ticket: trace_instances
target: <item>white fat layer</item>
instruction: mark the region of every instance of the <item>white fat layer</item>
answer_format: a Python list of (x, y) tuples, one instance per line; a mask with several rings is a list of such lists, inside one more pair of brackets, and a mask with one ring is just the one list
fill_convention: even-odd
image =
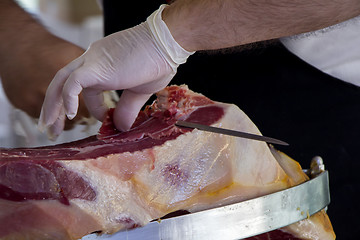
[(324, 226), (325, 221), (328, 221), (327, 216), (324, 214), (326, 213), (322, 211), (317, 213), (311, 217), (290, 225), (282, 229), (284, 231), (292, 234), (298, 238), (302, 239), (321, 240), (331, 240), (335, 239), (335, 237), (332, 231), (327, 231), (326, 228), (319, 226)]
[[(144, 169), (136, 174), (137, 182), (141, 182), (141, 191), (149, 204), (157, 204), (169, 209), (176, 209), (180, 208), (194, 211), (219, 205), (251, 198), (279, 189), (286, 187), (284, 183), (285, 174), (280, 167), (266, 143), (219, 134), (202, 131), (195, 129), (191, 132), (184, 134), (172, 141), (168, 141), (161, 146), (154, 147), (155, 164), (153, 170)], [(235, 105), (216, 103), (226, 111), (222, 120), (212, 125), (214, 126), (260, 134), (260, 132), (247, 116)], [(204, 191), (217, 191), (230, 185), (239, 185), (224, 192), (223, 197), (216, 200), (212, 198), (198, 197)]]
[[(112, 233), (123, 227), (121, 222), (119, 220), (127, 216), (137, 224), (144, 225), (152, 219), (144, 208), (139, 205), (139, 200), (135, 194), (134, 195), (133, 187), (130, 181), (123, 181), (113, 175), (104, 174), (100, 169), (95, 170), (91, 165), (90, 162), (87, 163), (83, 161), (68, 161), (63, 162), (64, 166), (78, 173), (84, 180), (89, 182), (90, 186), (96, 191), (96, 199), (93, 201), (89, 201), (81, 199), (72, 199), (70, 204), (75, 204), (95, 218), (102, 227), (102, 228), (107, 230), (104, 232)], [(96, 160), (116, 161), (118, 156), (116, 155), (110, 155), (106, 157), (101, 157)]]

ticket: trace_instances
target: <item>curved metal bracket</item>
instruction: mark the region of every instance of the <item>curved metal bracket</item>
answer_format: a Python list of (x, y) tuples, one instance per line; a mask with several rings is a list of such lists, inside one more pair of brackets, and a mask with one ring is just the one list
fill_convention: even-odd
[(212, 209), (180, 216), (152, 222), (141, 228), (119, 232), (112, 235), (105, 235), (96, 237), (96, 239), (141, 239), (145, 240), (162, 239), (162, 240), (169, 239), (207, 239), (240, 239), (253, 236), (283, 227), (307, 218), (325, 208), (330, 202), (328, 172), (324, 171), (312, 179), (299, 185), (277, 192), (246, 201)]

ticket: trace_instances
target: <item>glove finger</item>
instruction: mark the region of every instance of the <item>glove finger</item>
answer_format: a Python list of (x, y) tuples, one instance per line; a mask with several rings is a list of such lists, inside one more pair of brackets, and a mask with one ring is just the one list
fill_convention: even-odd
[(83, 89), (84, 88), (83, 83), (91, 81), (91, 76), (89, 72), (84, 68), (80, 67), (71, 73), (64, 85), (62, 93), (63, 102), (64, 102), (65, 113), (70, 120), (74, 118), (76, 116), (79, 104), (79, 95)]
[(106, 113), (108, 110), (108, 108), (104, 101), (104, 96), (102, 91), (97, 89), (87, 88), (83, 90), (83, 94), (82, 95), (85, 103), (91, 115), (93, 116), (100, 121), (103, 121)]
[(122, 130), (120, 131), (125, 131), (129, 130), (134, 122), (140, 111), (142, 107), (151, 96), (153, 94), (149, 94), (137, 93), (130, 90), (124, 90), (120, 97), (119, 102), (118, 102), (114, 112), (114, 123), (117, 129)]
[(42, 107), (40, 115), (38, 124), (38, 128), (43, 132), (46, 128), (53, 124), (61, 113), (61, 109), (63, 106), (63, 101), (61, 96), (64, 83), (70, 75), (77, 67), (81, 66), (83, 61), (82, 58), (78, 58), (57, 72), (47, 89), (45, 98)]
[(64, 128), (65, 124), (65, 112), (63, 107), (62, 106), (60, 113), (58, 117), (52, 125), (48, 127), (47, 132), (48, 138), (55, 141), (59, 135), (60, 135)]

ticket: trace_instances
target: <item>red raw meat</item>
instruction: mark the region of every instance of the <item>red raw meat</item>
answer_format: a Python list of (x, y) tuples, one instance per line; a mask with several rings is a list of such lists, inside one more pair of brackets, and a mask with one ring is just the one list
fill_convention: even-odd
[[(158, 99), (150, 106), (140, 113), (129, 132), (119, 132), (113, 125), (111, 109), (98, 134), (82, 140), (64, 144), (35, 148), (0, 149), (0, 239), (78, 239), (92, 232), (113, 233), (120, 230), (142, 226), (152, 220), (178, 210), (185, 210), (192, 212), (249, 199), (293, 186), (307, 180), (299, 164), (283, 154), (272, 149), (265, 143), (178, 127), (173, 124), (178, 120), (183, 120), (259, 134), (260, 132), (247, 116), (236, 105), (215, 102), (200, 94), (192, 92), (185, 86), (170, 86), (158, 93)], [(334, 239), (334, 234), (329, 220), (325, 212), (321, 212), (308, 219), (281, 229), (248, 239)]]

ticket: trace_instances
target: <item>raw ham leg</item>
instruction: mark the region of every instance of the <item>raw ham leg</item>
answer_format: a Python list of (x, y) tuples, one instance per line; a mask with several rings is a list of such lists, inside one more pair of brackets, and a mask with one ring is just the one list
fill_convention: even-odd
[[(127, 132), (118, 132), (112, 123), (112, 110), (100, 129), (99, 134), (82, 140), (59, 145), (27, 149), (1, 149), (0, 174), (0, 239), (77, 239), (93, 232), (110, 233), (126, 229), (143, 226), (152, 220), (178, 210), (194, 212), (249, 199), (293, 186), (307, 180), (307, 176), (303, 173), (299, 164), (285, 155), (270, 148), (266, 143), (184, 128), (175, 127), (174, 123), (178, 120), (183, 120), (220, 127), (260, 134), (259, 130), (237, 106), (213, 101), (200, 94), (192, 92), (185, 86), (171, 86), (159, 92), (157, 100), (140, 113), (132, 128)], [(310, 218), (278, 230), (249, 239), (334, 239), (335, 236), (326, 213), (322, 211)]]

